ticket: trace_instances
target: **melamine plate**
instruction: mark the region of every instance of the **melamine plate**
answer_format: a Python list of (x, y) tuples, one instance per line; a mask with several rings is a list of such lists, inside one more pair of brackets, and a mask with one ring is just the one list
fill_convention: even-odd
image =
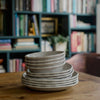
[(49, 75), (50, 76), (60, 74), (64, 74), (65, 73), (66, 74), (72, 71), (73, 69), (73, 68), (70, 64), (66, 63), (65, 64), (64, 66), (63, 66), (61, 71), (51, 72), (47, 71), (46, 73), (39, 73), (33, 72), (35, 73), (31, 72), (29, 69), (25, 72), (28, 74), (35, 75), (42, 75), (40, 76), (45, 75)]
[(46, 51), (48, 52), (44, 52), (32, 53), (25, 56), (25, 59), (32, 59), (36, 60), (47, 59), (52, 59), (60, 57), (65, 55), (64, 51)]
[(71, 78), (67, 77), (66, 78), (56, 79), (44, 78), (35, 78), (27, 76), (27, 74), (25, 72), (22, 77), (22, 78), (28, 80), (26, 81), (30, 80), (36, 82), (45, 82), (43, 81), (48, 82), (55, 82), (53, 81), (57, 82), (62, 81), (67, 81), (72, 80), (78, 77), (78, 73), (76, 72), (73, 73)]
[(35, 64), (40, 63), (45, 63), (54, 62), (62, 60), (65, 60), (65, 56), (62, 56), (55, 59), (54, 57), (54, 59), (50, 59), (40, 60), (36, 60), (28, 59), (30, 60), (25, 59), (26, 64), (27, 63), (31, 63)]
[(41, 91), (61, 91), (69, 88), (70, 87), (75, 85), (78, 84), (78, 81), (72, 84), (68, 84), (65, 86), (52, 87), (48, 86), (49, 87), (42, 87), (44, 86), (40, 87), (42, 86), (38, 86), (26, 84), (23, 84), (31, 89)]

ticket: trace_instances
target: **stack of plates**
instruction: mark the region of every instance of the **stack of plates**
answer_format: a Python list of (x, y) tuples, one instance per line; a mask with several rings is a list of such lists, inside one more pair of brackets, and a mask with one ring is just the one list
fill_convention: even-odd
[(23, 72), (22, 79), (22, 83), (26, 86), (30, 88), (35, 90), (46, 91), (58, 91), (63, 90), (69, 87), (76, 85), (78, 82), (78, 73), (74, 71), (72, 66), (70, 64), (66, 63), (65, 62), (65, 56), (64, 52), (60, 51), (55, 51), (51, 52), (42, 52), (29, 54), (25, 56), (25, 59), (27, 70), (24, 74)]

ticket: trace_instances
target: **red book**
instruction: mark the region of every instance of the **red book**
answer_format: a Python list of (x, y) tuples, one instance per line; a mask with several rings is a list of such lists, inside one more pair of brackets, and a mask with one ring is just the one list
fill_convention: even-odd
[(51, 12), (54, 12), (54, 0), (51, 0)]
[(77, 52), (77, 32), (73, 31), (75, 32), (72, 32), (71, 37), (71, 51), (73, 52)]
[(16, 59), (16, 72), (20, 71), (19, 70), (19, 61), (20, 60)]

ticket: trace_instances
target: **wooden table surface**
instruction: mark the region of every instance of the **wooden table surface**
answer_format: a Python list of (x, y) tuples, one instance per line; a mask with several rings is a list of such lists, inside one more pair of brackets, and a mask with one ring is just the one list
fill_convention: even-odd
[(21, 80), (22, 72), (17, 72), (19, 73), (12, 73), (0, 74), (0, 100), (100, 100), (100, 78), (86, 74), (82, 73), (79, 74), (79, 80), (80, 80), (79, 84), (68, 89), (64, 91), (58, 92), (40, 92), (32, 90), (29, 89), (25, 87), (21, 84)]

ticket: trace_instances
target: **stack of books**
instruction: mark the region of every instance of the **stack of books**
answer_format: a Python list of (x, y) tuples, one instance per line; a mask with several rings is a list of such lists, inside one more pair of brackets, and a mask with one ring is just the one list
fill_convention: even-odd
[(16, 11), (23, 11), (30, 10), (36, 12), (63, 12), (72, 13), (87, 14), (94, 14), (95, 12), (96, 4), (96, 0), (16, 0)]
[(41, 50), (42, 52), (47, 51), (53, 51), (53, 47), (52, 49), (50, 42), (46, 40), (42, 40), (41, 46), (42, 44), (41, 48), (43, 48)]
[(17, 39), (15, 44), (14, 45), (14, 49), (19, 50), (26, 50), (29, 49), (27, 50), (32, 49), (38, 49), (38, 44), (36, 44), (33, 38), (30, 38), (26, 39)]
[(39, 31), (37, 17), (38, 16), (34, 15), (30, 16), (21, 14), (22, 15), (15, 14), (15, 36), (36, 36), (37, 35), (38, 37), (39, 33)]
[(23, 60), (21, 59), (10, 59), (9, 64), (9, 72), (14, 72), (25, 71), (25, 63), (21, 61)]
[(95, 33), (87, 33), (74, 31), (71, 33), (71, 51), (74, 52), (95, 52), (96, 48), (96, 37)]
[[(81, 20), (78, 20), (76, 15), (70, 15), (70, 27), (73, 28), (82, 28), (80, 27), (85, 28), (90, 28), (91, 26), (91, 24), (89, 23), (87, 23)], [(93, 24), (93, 26), (94, 26), (94, 25)]]
[(11, 40), (9, 39), (0, 39), (0, 50), (11, 50), (12, 49), (11, 44)]

